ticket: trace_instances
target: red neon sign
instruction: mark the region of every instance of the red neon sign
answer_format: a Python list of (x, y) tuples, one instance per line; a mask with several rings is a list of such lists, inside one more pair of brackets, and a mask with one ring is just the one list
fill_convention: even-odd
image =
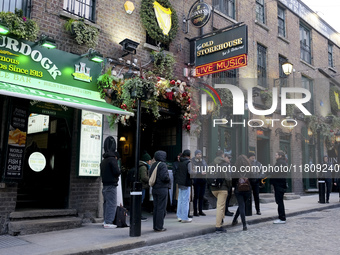
[(214, 73), (220, 72), (237, 68), (242, 67), (247, 65), (247, 56), (246, 54), (242, 54), (237, 56), (222, 60), (206, 64), (199, 66), (196, 67), (196, 75), (197, 77), (206, 75)]

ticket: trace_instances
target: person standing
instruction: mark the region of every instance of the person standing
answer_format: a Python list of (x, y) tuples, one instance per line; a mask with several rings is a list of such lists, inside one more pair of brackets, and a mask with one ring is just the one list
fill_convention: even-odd
[(336, 178), (334, 182), (334, 185), (338, 187), (337, 188), (339, 193), (339, 203), (340, 201), (340, 178)]
[(193, 221), (192, 220), (189, 216), (190, 197), (191, 179), (190, 174), (192, 174), (192, 166), (190, 158), (190, 154), (191, 154), (190, 150), (184, 150), (180, 159), (180, 161), (178, 171), (176, 174), (176, 182), (178, 185), (179, 190), (177, 208), (177, 215), (178, 221), (182, 222), (183, 223), (190, 223)]
[(167, 166), (165, 162), (166, 162), (166, 157), (167, 155), (165, 151), (160, 150), (155, 152), (154, 157), (155, 161), (149, 170), (149, 178), (150, 178), (157, 165), (157, 170), (156, 181), (152, 187), (153, 203), (154, 207), (153, 212), (153, 229), (157, 232), (166, 231), (166, 228), (164, 228), (164, 219), (166, 215), (166, 210), (168, 195), (168, 191), (170, 188), (170, 179)]
[(327, 155), (324, 155), (322, 165), (327, 165), (327, 167), (325, 173), (323, 173), (323, 176), (325, 180), (326, 188), (326, 203), (329, 203), (330, 194), (332, 190), (332, 172), (334, 171), (334, 167), (332, 163), (328, 161), (330, 160), (329, 159)]
[(104, 200), (103, 207), (103, 215), (104, 221), (103, 228), (116, 228), (117, 226), (113, 224), (116, 212), (117, 206), (117, 189), (119, 178), (121, 172), (118, 166), (116, 152), (116, 143), (115, 139), (111, 136), (110, 136), (105, 139), (104, 144), (104, 150), (103, 159), (100, 165), (103, 187), (102, 192)]
[[(275, 224), (284, 224), (286, 223), (286, 219), (284, 203), (283, 199), (284, 197), (284, 193), (285, 193), (287, 189), (287, 185), (286, 178), (282, 178), (285, 176), (276, 176), (276, 178), (270, 178), (270, 182), (272, 186), (273, 184), (275, 196), (275, 202), (277, 203), (278, 207), (278, 219), (273, 222)], [(280, 150), (275, 154), (276, 162), (274, 166), (274, 167), (287, 166), (285, 153), (281, 150)]]
[(207, 167), (207, 163), (205, 161), (202, 157), (202, 153), (200, 150), (196, 150), (195, 153), (195, 157), (191, 160), (194, 172), (195, 172), (195, 178), (193, 179), (194, 193), (193, 208), (194, 206), (194, 216), (206, 216), (206, 215), (203, 211), (203, 207), (204, 197), (206, 186), (206, 179), (205, 175), (206, 172), (201, 168), (206, 167)]
[(258, 161), (256, 160), (256, 156), (254, 153), (250, 152), (248, 155), (249, 160), (252, 166), (256, 168), (257, 173), (254, 173), (253, 171), (253, 177), (249, 179), (252, 189), (255, 205), (256, 213), (257, 215), (261, 215), (260, 208), (260, 201), (259, 196), (260, 184), (261, 178), (259, 178), (261, 170), (262, 170), (262, 164)]
[(233, 185), (235, 189), (234, 192), (238, 203), (238, 207), (233, 219), (232, 224), (233, 226), (237, 224), (238, 223), (237, 219), (239, 215), (241, 216), (241, 220), (243, 225), (243, 231), (246, 231), (247, 229), (245, 214), (245, 207), (246, 201), (250, 199), (251, 197), (251, 186), (249, 180), (248, 181), (248, 190), (240, 190), (239, 185), (238, 187), (239, 179), (241, 178), (245, 179), (246, 181), (247, 177), (244, 173), (243, 174), (241, 168), (244, 167), (248, 167), (252, 166), (248, 158), (244, 155), (240, 155), (237, 159), (235, 164), (237, 173), (236, 173), (240, 178), (234, 178), (233, 181)]
[[(149, 187), (149, 182), (148, 171), (150, 167), (152, 159), (150, 155), (148, 153), (144, 153), (146, 154), (143, 154), (140, 161), (139, 162), (139, 180), (142, 184), (142, 203), (141, 201), (142, 205), (145, 197), (146, 191)], [(141, 221), (145, 221), (148, 219), (142, 215), (141, 217)]]
[[(216, 220), (215, 231), (218, 232), (226, 232), (226, 230), (222, 226), (226, 208), (226, 199), (228, 195), (229, 186), (231, 186), (228, 177), (227, 172), (217, 172), (219, 178), (224, 180), (223, 181), (219, 187), (210, 186), (211, 191), (214, 196), (215, 196), (217, 200), (216, 205)], [(216, 157), (213, 162), (214, 166), (222, 167), (228, 167), (230, 164), (230, 160), (228, 156), (224, 154), (223, 150), (218, 150), (216, 153)], [(217, 178), (213, 175), (208, 174), (207, 178)]]

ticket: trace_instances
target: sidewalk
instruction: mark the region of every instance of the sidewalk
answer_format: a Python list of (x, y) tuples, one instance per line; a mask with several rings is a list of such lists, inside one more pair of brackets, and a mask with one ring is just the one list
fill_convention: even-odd
[[(50, 255), (71, 254), (107, 254), (129, 249), (161, 243), (215, 232), (215, 210), (204, 211), (208, 216), (194, 217), (192, 223), (183, 224), (177, 221), (176, 213), (170, 213), (166, 216), (164, 226), (168, 230), (164, 232), (154, 232), (152, 226), (152, 215), (147, 215), (148, 221), (142, 223), (142, 233), (140, 237), (129, 237), (129, 228), (103, 229), (101, 223), (84, 224), (81, 228), (28, 235), (15, 237), (6, 235), (0, 236), (0, 255), (25, 255), (52, 254)], [(330, 204), (318, 204), (318, 195), (303, 196), (299, 199), (284, 201), (286, 210), (287, 220), (287, 224), (289, 224), (289, 217), (295, 215), (321, 210), (340, 207), (338, 193), (331, 193)], [(262, 215), (254, 215), (246, 217), (248, 224), (248, 231), (252, 230), (253, 224), (266, 221), (271, 221), (277, 218), (277, 207), (276, 203), (260, 204)], [(232, 217), (225, 217), (224, 224), (228, 229), (231, 225)], [(235, 212), (237, 207), (229, 207), (230, 211)], [(238, 228), (242, 231), (241, 224), (234, 228)]]

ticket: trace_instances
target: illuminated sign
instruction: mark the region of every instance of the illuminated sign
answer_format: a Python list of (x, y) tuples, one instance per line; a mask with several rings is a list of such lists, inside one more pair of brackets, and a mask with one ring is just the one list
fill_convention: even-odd
[(241, 54), (243, 55), (233, 57), (226, 59), (214, 62), (199, 66), (196, 67), (196, 76), (201, 76), (210, 74), (220, 72), (237, 68), (242, 67), (247, 65), (247, 55), (245, 54)]

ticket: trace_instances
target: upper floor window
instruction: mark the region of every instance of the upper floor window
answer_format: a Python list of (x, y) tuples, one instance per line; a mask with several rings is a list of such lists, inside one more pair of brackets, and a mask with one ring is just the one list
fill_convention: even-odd
[(93, 22), (95, 19), (95, 0), (64, 0), (64, 2), (63, 9), (68, 12), (85, 19), (89, 20)]
[(285, 25), (286, 27), (285, 20), (285, 9), (281, 8), (283, 7), (278, 6), (278, 35), (283, 36), (281, 37), (286, 37), (286, 30)]
[(213, 73), (212, 76), (212, 83), (215, 84), (230, 84), (237, 85), (237, 69), (231, 69), (233, 70), (222, 71), (224, 72)]
[(259, 44), (257, 46), (257, 75), (258, 85), (262, 86), (263, 87), (267, 87), (267, 83), (266, 60), (266, 51), (267, 51), (266, 47), (263, 46)]
[(301, 79), (302, 87), (310, 91), (311, 95), (311, 99), (306, 103), (303, 104), (306, 109), (312, 114), (314, 114), (314, 108), (313, 97), (314, 99), (313, 90), (313, 80), (310, 79), (304, 76), (302, 76)]
[(10, 12), (14, 13), (16, 8), (23, 11), (24, 16), (29, 17), (30, 15), (29, 9), (31, 8), (31, 0), (0, 0), (0, 12)]
[(167, 44), (165, 44), (155, 40), (156, 39), (151, 38), (147, 32), (146, 30), (146, 43), (147, 43), (151, 45), (159, 47), (164, 50), (169, 51), (169, 45)]
[(304, 26), (300, 24), (300, 58), (306, 62), (310, 64), (311, 64), (311, 33), (310, 29), (309, 29)]
[(215, 9), (221, 12), (229, 17), (233, 19), (235, 19), (235, 0), (213, 0), (213, 5)]
[(265, 15), (264, 4), (264, 0), (256, 0), (256, 20), (261, 23), (265, 24)]
[(329, 67), (334, 67), (333, 54), (333, 46), (332, 44), (328, 44), (328, 63)]

